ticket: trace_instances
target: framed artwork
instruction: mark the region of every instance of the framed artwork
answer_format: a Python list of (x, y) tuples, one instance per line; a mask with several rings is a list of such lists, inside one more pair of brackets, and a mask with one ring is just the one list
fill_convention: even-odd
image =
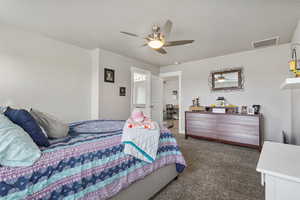
[(119, 91), (119, 95), (122, 96), (126, 96), (126, 87), (120, 87)]
[(241, 114), (247, 114), (248, 113), (248, 109), (247, 106), (241, 106)]
[(107, 82), (114, 83), (115, 81), (115, 71), (112, 69), (104, 68), (104, 81)]
[(209, 85), (212, 91), (216, 92), (219, 91), (223, 92), (228, 91), (230, 92), (236, 90), (242, 90), (244, 89), (244, 85), (245, 79), (242, 66), (238, 68), (232, 68), (224, 69), (216, 71), (212, 71), (209, 76)]

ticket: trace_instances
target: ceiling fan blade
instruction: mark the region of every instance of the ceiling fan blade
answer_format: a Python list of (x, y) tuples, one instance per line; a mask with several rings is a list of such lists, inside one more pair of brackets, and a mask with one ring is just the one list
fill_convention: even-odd
[(164, 26), (163, 28), (163, 32), (166, 38), (168, 38), (171, 32), (173, 24), (170, 20), (167, 20), (167, 21)]
[(173, 41), (165, 42), (164, 47), (168, 47), (173, 46), (183, 45), (187, 44), (192, 43), (195, 41), (193, 40), (181, 40), (179, 41)]
[(158, 49), (152, 49), (161, 54), (167, 54), (166, 50), (162, 48)]
[(120, 31), (120, 33), (128, 35), (135, 37), (140, 37), (136, 34), (128, 32)]
[(148, 44), (146, 43), (140, 46), (143, 47), (148, 46)]

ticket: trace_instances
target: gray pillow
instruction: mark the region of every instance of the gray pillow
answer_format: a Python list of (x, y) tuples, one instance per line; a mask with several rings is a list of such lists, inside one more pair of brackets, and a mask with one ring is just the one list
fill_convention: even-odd
[(34, 109), (32, 109), (31, 108), (30, 113), (44, 130), (49, 138), (54, 138), (54, 139), (58, 138), (62, 138), (67, 136), (69, 131), (69, 126), (52, 116), (46, 113), (44, 113)]

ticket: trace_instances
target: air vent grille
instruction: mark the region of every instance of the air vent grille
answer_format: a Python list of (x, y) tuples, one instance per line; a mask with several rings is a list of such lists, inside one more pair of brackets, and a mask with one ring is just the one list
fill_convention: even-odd
[(279, 37), (272, 37), (274, 38), (263, 39), (265, 40), (256, 41), (252, 42), (253, 49), (254, 48), (259, 48), (271, 46), (276, 45), (278, 45), (279, 41)]

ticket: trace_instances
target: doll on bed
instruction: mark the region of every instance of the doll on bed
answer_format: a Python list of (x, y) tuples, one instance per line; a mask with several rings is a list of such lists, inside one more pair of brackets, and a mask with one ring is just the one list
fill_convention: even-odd
[(142, 111), (138, 109), (134, 109), (132, 113), (130, 118), (127, 120), (127, 124), (128, 128), (134, 128), (151, 129), (156, 129), (154, 121), (150, 119), (144, 115), (143, 111)]

